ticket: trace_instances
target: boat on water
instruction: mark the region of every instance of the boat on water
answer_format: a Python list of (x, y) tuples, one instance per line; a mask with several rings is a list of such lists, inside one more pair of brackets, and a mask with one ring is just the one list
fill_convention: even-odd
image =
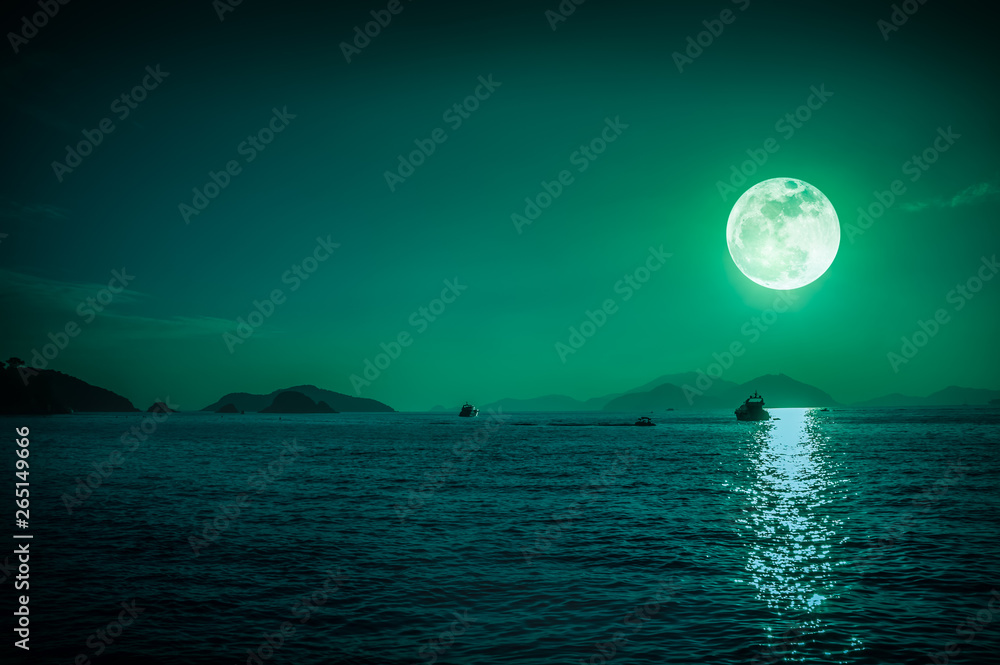
[(656, 426), (656, 424), (652, 422), (649, 417), (643, 416), (644, 417), (639, 417), (637, 421), (635, 422), (635, 426)]
[(770, 415), (764, 408), (764, 400), (756, 391), (753, 395), (746, 399), (744, 403), (735, 410), (735, 414), (738, 420), (743, 421), (762, 421), (770, 419)]
[(474, 406), (466, 402), (462, 408), (459, 415), (461, 417), (475, 417), (479, 415), (479, 410)]

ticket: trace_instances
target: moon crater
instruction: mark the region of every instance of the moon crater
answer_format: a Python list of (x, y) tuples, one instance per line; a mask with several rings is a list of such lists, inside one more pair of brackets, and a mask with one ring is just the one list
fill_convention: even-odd
[(756, 283), (771, 289), (789, 290), (808, 285), (823, 275), (835, 259), (840, 243), (840, 225), (835, 209), (825, 195), (809, 183), (793, 178), (775, 178), (755, 184), (737, 200), (728, 219), (727, 240), (731, 256), (743, 274)]

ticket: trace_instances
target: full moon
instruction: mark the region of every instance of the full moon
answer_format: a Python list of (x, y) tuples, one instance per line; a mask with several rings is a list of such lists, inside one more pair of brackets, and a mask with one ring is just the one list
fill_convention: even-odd
[(840, 244), (840, 225), (834, 207), (824, 194), (814, 186), (796, 178), (775, 178), (760, 182), (749, 189), (737, 200), (728, 218), (727, 239), (730, 255), (743, 274), (756, 283), (771, 289), (788, 290), (806, 286), (822, 276), (834, 261)]

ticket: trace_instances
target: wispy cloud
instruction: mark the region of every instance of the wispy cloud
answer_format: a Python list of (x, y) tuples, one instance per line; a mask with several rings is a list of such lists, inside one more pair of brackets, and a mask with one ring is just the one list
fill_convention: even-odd
[(122, 314), (110, 314), (109, 316), (122, 324), (109, 332), (108, 336), (118, 339), (184, 339), (192, 337), (213, 336), (235, 331), (236, 321), (211, 317), (199, 316), (195, 317), (177, 316), (161, 318)]
[(70, 210), (55, 205), (42, 203), (25, 204), (9, 199), (2, 199), (0, 203), (0, 219), (15, 219), (23, 221), (39, 220), (60, 221), (69, 219)]
[[(13, 316), (48, 321), (78, 320), (80, 316), (77, 308), (89, 298), (94, 299), (99, 292), (107, 288), (107, 283), (76, 282), (36, 276), (0, 268), (0, 307)], [(150, 316), (128, 312), (134, 306), (155, 304), (153, 296), (127, 288), (113, 295), (113, 303), (101, 311), (100, 316), (106, 323), (102, 328), (101, 336), (107, 339), (177, 339), (221, 334), (234, 329), (237, 324), (231, 320), (205, 316)]]
[(1000, 193), (999, 178), (992, 181), (979, 183), (969, 187), (949, 198), (937, 198), (929, 200), (907, 203), (903, 205), (903, 209), (912, 212), (919, 212), (931, 208), (941, 209), (950, 208), (956, 208), (973, 204), (983, 199)]
[[(0, 269), (0, 301), (27, 301), (39, 307), (67, 313), (75, 312), (76, 308), (88, 298), (93, 298), (103, 289), (107, 288), (107, 283), (76, 282), (47, 278), (9, 270)], [(115, 302), (121, 304), (138, 302), (145, 297), (143, 293), (127, 288), (114, 296)]]

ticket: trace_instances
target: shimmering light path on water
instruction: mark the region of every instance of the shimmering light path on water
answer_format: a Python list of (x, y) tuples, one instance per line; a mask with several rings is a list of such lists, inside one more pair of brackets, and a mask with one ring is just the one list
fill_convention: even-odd
[[(633, 421), (636, 414), (513, 414), (497, 422), (433, 414), (294, 416), (175, 414), (162, 423), (86, 496), (76, 482), (128, 447), (121, 434), (144, 417), (103, 415), (21, 419), (32, 429), (32, 663), (68, 663), (82, 653), (96, 665), (119, 663), (246, 663), (249, 649), (267, 663), (541, 664), (546, 663), (926, 663), (954, 642), (951, 662), (981, 665), (1000, 652), (1000, 601), (989, 605), (1000, 585), (1000, 418), (994, 409), (828, 411), (776, 408), (769, 423), (737, 423), (730, 412), (652, 414), (656, 428), (599, 426)], [(108, 644), (96, 637), (133, 599), (143, 611)]]

